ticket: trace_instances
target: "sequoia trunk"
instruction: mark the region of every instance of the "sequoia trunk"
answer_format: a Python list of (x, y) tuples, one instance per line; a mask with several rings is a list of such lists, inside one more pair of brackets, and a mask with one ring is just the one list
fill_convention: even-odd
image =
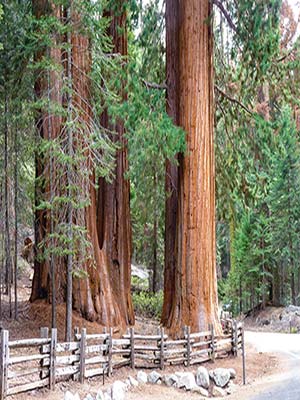
[[(116, 191), (126, 191), (128, 198), (119, 194), (117, 205), (122, 209), (117, 216), (120, 220), (113, 219), (108, 211), (114, 208), (111, 202), (111, 197), (107, 197), (107, 205), (105, 213), (101, 215), (101, 221), (97, 220), (97, 198), (95, 186), (95, 174), (93, 157), (87, 146), (87, 138), (91, 134), (90, 129), (94, 117), (90, 103), (91, 85), (90, 79), (91, 61), (90, 43), (88, 37), (83, 34), (80, 28), (81, 20), (75, 9), (72, 13), (73, 31), (71, 37), (72, 67), (72, 102), (73, 114), (77, 114), (73, 130), (73, 154), (86, 148), (82, 165), (76, 166), (73, 172), (74, 186), (81, 188), (83, 200), (87, 192), (89, 195), (89, 206), (82, 208), (76, 208), (73, 212), (73, 222), (85, 228), (88, 242), (88, 258), (81, 258), (80, 263), (76, 260), (85, 275), (82, 279), (73, 278), (73, 309), (78, 310), (87, 320), (96, 321), (107, 326), (119, 326), (123, 327), (134, 320), (130, 294), (130, 246), (129, 207), (124, 209), (129, 213), (123, 216), (123, 211), (124, 204), (129, 206), (129, 183), (125, 180), (120, 170), (125, 171), (127, 167), (126, 147), (118, 152), (118, 159), (122, 166), (117, 169), (116, 180), (114, 186)], [(50, 301), (50, 278), (49, 262), (45, 259), (36, 258), (35, 269), (31, 301), (44, 298)], [(61, 262), (56, 267), (56, 299), (58, 303), (66, 301), (66, 258), (61, 258)], [(41, 252), (39, 246), (49, 233), (49, 224), (46, 211), (36, 215), (36, 234), (37, 252)], [(128, 240), (118, 240), (115, 249), (117, 254), (110, 258), (107, 248), (115, 237), (110, 233), (114, 231), (116, 224), (124, 235), (128, 233)], [(39, 156), (37, 160), (37, 176), (47, 182), (49, 178), (47, 170), (48, 160)], [(57, 84), (58, 80), (53, 76), (50, 80), (51, 92), (62, 107), (66, 107), (61, 96), (61, 87)], [(51, 116), (52, 122), (52, 134), (54, 127), (57, 135), (67, 135), (66, 123), (57, 117)], [(50, 118), (47, 112), (41, 111), (39, 130), (40, 135), (44, 138), (49, 138), (49, 134), (46, 121)], [(49, 3), (36, 0), (35, 5), (36, 14), (39, 18), (49, 8)], [(61, 54), (60, 46), (56, 46), (55, 50), (50, 50), (53, 58), (58, 51), (57, 61), (61, 62), (65, 72), (67, 67), (66, 56)], [(41, 98), (44, 94), (45, 81), (40, 77), (36, 87), (37, 96)], [(64, 182), (58, 181), (58, 194), (63, 195), (67, 191)], [(118, 259), (117, 255), (128, 254), (129, 265), (122, 262), (123, 258)], [(103, 227), (102, 236), (98, 237), (97, 221)], [(89, 172), (78, 179), (81, 170)], [(99, 246), (104, 236), (106, 245)], [(60, 9), (60, 6), (54, 6), (53, 10)], [(127, 226), (121, 221), (121, 214)], [(118, 204), (123, 197), (123, 204)]]
[[(113, 127), (114, 133), (111, 137), (112, 140), (118, 143), (119, 147), (116, 154), (116, 164), (113, 181), (109, 183), (102, 178), (99, 179), (98, 202), (97, 222), (98, 226), (99, 244), (106, 257), (112, 290), (118, 301), (122, 317), (127, 325), (134, 323), (134, 315), (131, 297), (131, 234), (130, 211), (129, 200), (130, 202), (130, 187), (129, 180), (125, 178), (128, 167), (127, 141), (125, 137), (124, 123), (119, 119)], [(123, 57), (122, 62), (126, 62), (127, 50), (127, 18), (125, 10), (125, 1), (121, 0), (115, 2), (113, 10), (107, 13), (107, 17), (111, 18), (111, 22), (107, 32), (111, 36), (113, 43), (113, 52)], [(102, 125), (107, 128), (112, 127), (106, 110), (102, 116)], [(124, 81), (119, 96), (126, 97), (124, 90)]]
[(171, 304), (169, 316), (163, 320), (173, 335), (178, 335), (184, 325), (190, 325), (193, 331), (207, 330), (209, 324), (213, 324), (218, 333), (220, 329), (218, 310), (216, 268), (215, 223), (215, 180), (213, 126), (213, 60), (211, 17), (211, 7), (209, 1), (186, 0), (179, 0), (178, 4), (179, 44), (179, 72), (177, 76), (179, 80), (179, 125), (186, 131), (187, 147), (187, 155), (179, 157), (178, 192), (178, 206), (177, 213), (175, 254), (176, 258), (175, 283), (172, 296), (169, 300)]
[[(166, 193), (165, 210), (165, 255), (164, 278), (164, 300), (162, 314), (162, 323), (166, 324), (170, 315), (173, 293), (175, 282), (176, 254), (175, 248), (176, 242), (176, 228), (177, 218), (178, 196), (178, 166), (167, 159), (166, 164), (165, 191)], [(166, 101), (168, 114), (173, 120), (174, 124), (179, 125), (179, 81), (178, 77), (179, 71), (179, 24), (178, 20), (179, 4), (179, 0), (168, 0), (166, 3), (166, 65), (167, 87), (167, 94)]]

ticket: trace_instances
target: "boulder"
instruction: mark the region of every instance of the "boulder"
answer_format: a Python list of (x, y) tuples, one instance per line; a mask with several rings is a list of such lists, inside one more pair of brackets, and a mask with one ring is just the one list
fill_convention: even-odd
[(230, 378), (232, 379), (236, 378), (236, 372), (234, 368), (229, 368), (228, 370), (230, 374)]
[(125, 399), (126, 385), (124, 382), (118, 380), (114, 382), (112, 386), (112, 400), (123, 400)]
[(163, 381), (168, 387), (173, 387), (171, 386), (177, 387), (178, 381), (178, 376), (175, 374), (167, 374), (169, 375), (164, 375), (162, 379)]
[(195, 386), (195, 387), (191, 389), (191, 391), (199, 394), (204, 397), (209, 397), (209, 391), (204, 388), (199, 386)]
[(197, 385), (207, 389), (209, 388), (209, 375), (208, 371), (205, 367), (201, 366), (200, 366), (197, 371), (196, 376), (196, 381)]
[(132, 387), (136, 387), (140, 384), (139, 383), (134, 377), (130, 376), (129, 375), (128, 379)]
[(152, 384), (155, 384), (159, 382), (157, 381), (161, 381), (162, 375), (155, 371), (152, 371), (152, 372), (148, 374), (148, 382)]
[(193, 373), (189, 372), (176, 372), (176, 374), (178, 378), (177, 387), (180, 388), (185, 388), (186, 390), (190, 390), (197, 385)]
[(138, 382), (144, 384), (142, 383), (147, 383), (147, 374), (143, 371), (138, 371), (137, 376), (137, 380)]
[(217, 386), (222, 388), (226, 386), (228, 383), (230, 379), (230, 373), (228, 369), (222, 368), (218, 368), (214, 370), (213, 371), (213, 379), (215, 383)]
[(214, 386), (212, 390), (212, 392), (211, 392), (213, 397), (225, 397), (227, 394), (225, 390), (220, 387)]

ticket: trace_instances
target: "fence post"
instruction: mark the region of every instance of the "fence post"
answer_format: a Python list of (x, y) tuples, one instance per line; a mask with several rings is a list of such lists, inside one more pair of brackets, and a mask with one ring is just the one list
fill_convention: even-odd
[(244, 333), (244, 326), (241, 327), (242, 339), (242, 355), (243, 371), (243, 385), (247, 384), (246, 383), (246, 369), (245, 354), (245, 350)]
[(85, 360), (86, 342), (86, 329), (84, 328), (83, 327), (81, 331), (80, 346), (80, 364), (79, 369), (80, 367), (79, 375), (80, 383), (82, 383), (84, 382), (85, 374)]
[(160, 349), (160, 369), (164, 370), (164, 329), (162, 326), (161, 331)]
[(56, 372), (56, 355), (57, 335), (57, 329), (53, 328), (51, 332), (50, 354), (50, 363), (49, 370), (50, 368), (49, 375), (49, 382), (50, 390), (54, 390), (55, 386), (56, 376), (55, 378)]
[(76, 335), (80, 334), (78, 333), (80, 332), (79, 327), (74, 327), (74, 341), (77, 341), (78, 339), (77, 340)]
[(211, 335), (211, 361), (215, 362), (215, 339), (214, 328), (213, 324), (210, 325)]
[(112, 372), (112, 346), (113, 330), (111, 327), (109, 330), (108, 347), (108, 376), (111, 376)]
[(187, 339), (186, 352), (187, 364), (188, 368), (190, 366), (191, 356), (191, 348), (190, 331), (190, 326), (186, 326), (184, 327), (185, 337), (186, 341)]
[(130, 350), (131, 348), (130, 356), (131, 368), (134, 369), (135, 367), (135, 362), (134, 345), (134, 328), (132, 327), (130, 327)]
[(9, 332), (6, 330), (2, 330), (1, 333), (1, 340), (0, 359), (1, 357), (0, 364), (0, 400), (2, 400), (6, 398), (7, 392), (8, 369), (9, 353), (9, 348), (8, 344), (9, 340)]
[[(41, 327), (40, 330), (40, 337), (46, 339), (48, 339), (49, 335), (49, 328), (47, 327)], [(42, 369), (40, 373), (40, 379), (44, 379), (47, 375), (47, 372), (49, 371), (45, 371), (44, 372), (43, 367), (45, 367), (45, 360), (41, 360), (40, 364)], [(45, 354), (48, 352), (45, 350), (45, 346), (42, 345), (40, 350), (41, 354)], [(50, 366), (49, 367), (50, 369)]]
[(236, 358), (237, 354), (238, 336), (237, 326), (237, 322), (235, 319), (233, 322), (232, 330), (233, 328), (232, 333), (233, 337), (232, 342), (232, 348), (233, 354)]

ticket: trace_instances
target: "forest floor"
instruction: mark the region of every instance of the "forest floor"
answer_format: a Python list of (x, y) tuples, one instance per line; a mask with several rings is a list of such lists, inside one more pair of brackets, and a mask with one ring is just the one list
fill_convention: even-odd
[(297, 306), (290, 305), (286, 307), (273, 307), (269, 306), (262, 310), (258, 309), (251, 312), (244, 320), (245, 329), (250, 330), (265, 332), (297, 333), (300, 333), (300, 307)]

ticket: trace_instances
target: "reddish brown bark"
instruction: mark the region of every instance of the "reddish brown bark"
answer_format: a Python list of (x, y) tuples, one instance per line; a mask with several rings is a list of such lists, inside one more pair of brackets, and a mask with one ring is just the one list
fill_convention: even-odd
[(216, 332), (220, 331), (218, 312), (216, 268), (215, 225), (215, 180), (213, 126), (213, 64), (212, 33), (210, 24), (211, 8), (209, 1), (179, 0), (178, 16), (179, 34), (179, 71), (178, 75), (180, 99), (179, 106), (179, 125), (187, 132), (187, 154), (179, 159), (178, 192), (178, 200), (175, 253), (176, 257), (175, 280), (171, 301), (170, 313), (165, 323), (171, 334), (178, 335), (184, 325), (190, 325), (193, 331), (206, 330), (211, 323), (215, 326)]
[[(95, 321), (107, 326), (123, 326), (134, 321), (130, 292), (130, 241), (129, 208), (129, 183), (124, 179), (123, 174), (127, 167), (127, 153), (124, 141), (124, 148), (118, 152), (118, 163), (115, 180), (112, 189), (105, 190), (103, 195), (104, 203), (99, 206), (95, 187), (95, 177), (92, 154), (87, 150), (84, 164), (80, 167), (90, 172), (90, 178), (86, 180), (81, 190), (88, 191), (90, 198), (90, 204), (87, 208), (76, 211), (75, 219), (86, 227), (88, 239), (90, 243), (88, 251), (90, 257), (80, 264), (80, 268), (87, 273), (86, 278), (80, 279), (73, 279), (73, 308), (77, 310), (88, 320)], [(91, 56), (89, 39), (80, 32), (80, 20), (80, 15), (73, 11), (72, 16), (73, 24), (79, 31), (72, 33), (72, 51), (73, 105), (76, 112), (76, 116), (81, 128), (74, 132), (74, 143), (80, 146), (84, 139), (83, 135), (88, 135), (91, 124), (92, 114), (90, 103), (91, 83), (89, 77), (91, 66)], [(50, 286), (49, 262), (45, 261), (36, 262), (35, 267), (34, 281), (31, 298), (32, 302), (38, 298), (45, 298), (49, 300)], [(66, 292), (65, 282), (66, 260), (64, 260), (56, 276), (58, 302), (64, 301)], [(41, 241), (50, 230), (45, 219), (39, 219), (37, 226), (37, 244)], [(37, 176), (45, 176), (44, 166), (40, 167), (46, 161), (37, 159)], [(123, 137), (122, 123), (118, 129), (121, 140)], [(40, 134), (46, 137), (43, 128), (39, 127)], [(47, 115), (42, 115), (42, 124), (47, 119)], [(45, 7), (45, 3), (37, 2), (38, 6)], [(102, 208), (103, 213), (99, 213), (97, 218), (97, 205), (98, 210)], [(43, 85), (43, 81), (38, 81), (38, 85)], [(62, 125), (57, 130), (62, 133)], [(97, 222), (102, 228), (97, 230)], [(37, 91), (38, 96), (42, 96), (41, 92)]]
[[(114, 295), (118, 298), (118, 303), (121, 311), (122, 317), (127, 325), (134, 323), (134, 315), (131, 297), (131, 234), (130, 211), (130, 187), (129, 180), (124, 178), (128, 168), (127, 141), (125, 137), (124, 123), (120, 119), (113, 127), (114, 133), (111, 137), (112, 141), (117, 142), (119, 146), (116, 155), (116, 164), (113, 182), (109, 183), (101, 178), (99, 179), (98, 202), (98, 227), (99, 243), (101, 248), (106, 255), (111, 284)], [(122, 56), (125, 63), (127, 52), (127, 29), (126, 31), (127, 18), (125, 10), (125, 1), (121, 0), (114, 3), (114, 9), (107, 13), (107, 17), (112, 19), (108, 29), (108, 33), (113, 42), (113, 52)], [(107, 112), (104, 112), (102, 118), (102, 125), (107, 128), (111, 126)], [(121, 95), (125, 99), (125, 93), (123, 88)]]
[[(167, 159), (166, 166), (165, 191), (166, 192), (165, 211), (165, 256), (164, 279), (164, 300), (162, 314), (162, 323), (166, 325), (171, 311), (172, 300), (175, 283), (176, 251), (175, 252), (176, 236), (177, 213), (178, 201), (178, 166), (168, 160)], [(179, 72), (179, 43), (178, 0), (170, 0), (166, 2), (166, 65), (167, 87), (167, 96), (166, 101), (168, 114), (172, 119), (175, 125), (179, 125), (179, 82), (178, 78)]]

